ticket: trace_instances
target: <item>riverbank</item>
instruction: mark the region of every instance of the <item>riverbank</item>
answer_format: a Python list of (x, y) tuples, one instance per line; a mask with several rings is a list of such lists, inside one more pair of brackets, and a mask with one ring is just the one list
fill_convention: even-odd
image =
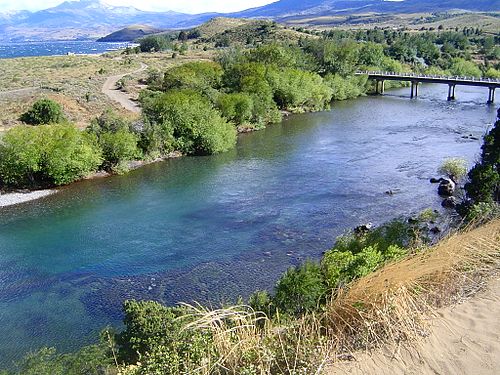
[(48, 189), (44, 190), (40, 190), (21, 192), (9, 192), (0, 194), (0, 207), (10, 206), (27, 202), (39, 199), (53, 194), (58, 191), (55, 189)]
[(330, 368), (326, 373), (331, 375), (338, 374), (360, 375), (365, 374), (379, 375), (386, 374), (420, 374), (425, 375), (444, 374), (467, 375), (475, 374), (486, 375), (497, 375), (500, 368), (500, 307), (500, 276), (496, 274), (481, 285), (482, 289), (479, 293), (456, 304), (436, 311), (433, 318), (429, 320), (428, 336), (408, 345), (400, 345), (388, 347), (365, 353), (357, 353), (352, 356), (352, 361), (340, 363)]

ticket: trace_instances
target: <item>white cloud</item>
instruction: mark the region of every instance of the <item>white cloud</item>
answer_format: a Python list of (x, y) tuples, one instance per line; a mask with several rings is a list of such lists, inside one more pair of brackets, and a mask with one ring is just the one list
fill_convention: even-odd
[[(189, 13), (218, 12), (230, 12), (242, 10), (267, 4), (277, 0), (199, 0), (177, 1), (153, 0), (102, 0), (106, 3), (111, 5), (132, 6), (142, 10), (155, 11), (161, 11), (172, 10)], [(0, 11), (17, 10), (37, 10), (44, 9), (55, 6), (63, 2), (63, 0), (0, 0)]]

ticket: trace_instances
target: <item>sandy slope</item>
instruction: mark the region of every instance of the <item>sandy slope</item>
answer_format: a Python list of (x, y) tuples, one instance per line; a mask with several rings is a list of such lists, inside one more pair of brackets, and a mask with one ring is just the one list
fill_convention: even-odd
[(356, 357), (356, 361), (345, 362), (328, 369), (327, 374), (386, 374), (425, 375), (429, 374), (456, 375), (500, 375), (500, 280), (498, 276), (489, 282), (487, 289), (461, 304), (440, 310), (437, 317), (430, 322), (430, 335), (420, 342), (416, 343), (414, 348), (385, 349), (377, 351), (371, 354), (362, 354)]
[(124, 77), (131, 74), (135, 74), (143, 71), (147, 69), (149, 66), (141, 62), (141, 68), (133, 72), (108, 77), (104, 84), (102, 88), (102, 92), (106, 95), (112, 100), (119, 103), (122, 107), (128, 110), (136, 113), (140, 113), (140, 108), (137, 103), (131, 100), (128, 94), (116, 89), (116, 85), (119, 80)]

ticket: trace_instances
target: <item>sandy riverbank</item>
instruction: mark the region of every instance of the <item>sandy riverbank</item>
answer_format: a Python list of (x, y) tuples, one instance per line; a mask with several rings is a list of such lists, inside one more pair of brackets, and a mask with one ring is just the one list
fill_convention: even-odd
[(431, 320), (430, 325), (429, 336), (411, 346), (394, 347), (377, 350), (372, 353), (362, 353), (356, 356), (354, 361), (340, 363), (327, 370), (327, 374), (331, 375), (342, 374), (365, 374), (380, 375), (384, 374), (419, 375), (451, 374), (456, 375), (494, 375), (500, 373), (500, 276), (491, 279), (485, 289), (463, 303), (438, 310), (436, 318)]
[(48, 189), (44, 190), (40, 190), (23, 193), (20, 192), (4, 193), (0, 195), (0, 207), (4, 207), (13, 205), (27, 202), (42, 198), (57, 192), (57, 190), (53, 189)]

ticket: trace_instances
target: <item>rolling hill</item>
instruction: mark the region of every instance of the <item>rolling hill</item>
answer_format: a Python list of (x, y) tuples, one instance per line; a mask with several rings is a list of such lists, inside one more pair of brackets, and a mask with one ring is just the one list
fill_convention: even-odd
[(130, 7), (109, 5), (100, 0), (74, 0), (65, 2), (55, 7), (35, 12), (22, 11), (16, 12), (0, 13), (0, 41), (46, 40), (55, 39), (85, 39), (96, 38), (135, 24), (145, 25), (159, 29), (181, 29), (190, 28), (201, 24), (214, 17), (221, 16), (236, 18), (266, 18), (284, 22), (301, 17), (320, 17), (351, 14), (370, 14), (427, 13), (440, 12), (457, 9), (468, 11), (500, 11), (500, 0), (392, 0), (281, 0), (264, 6), (230, 14), (207, 13), (194, 15), (175, 12), (149, 12)]

